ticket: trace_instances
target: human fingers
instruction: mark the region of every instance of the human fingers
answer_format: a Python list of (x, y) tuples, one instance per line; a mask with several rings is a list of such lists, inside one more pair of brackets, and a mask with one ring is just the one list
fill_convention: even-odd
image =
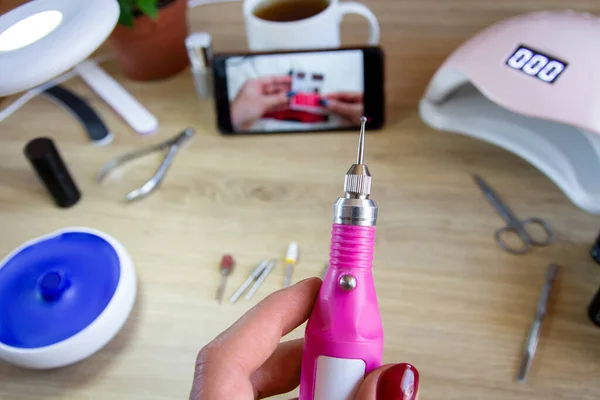
[(276, 93), (268, 95), (263, 96), (261, 100), (263, 103), (266, 110), (270, 110), (287, 106), (289, 106), (290, 99), (287, 91), (281, 91)]
[(285, 102), (287, 103), (283, 104), (273, 107), (271, 107), (269, 111), (272, 112), (278, 112), (291, 110), (291, 108), (289, 102)]
[(291, 77), (286, 75), (287, 76), (271, 76), (259, 78), (260, 83), (262, 87), (263, 94), (272, 94), (277, 93), (281, 91), (289, 91), (291, 87)]
[(274, 76), (269, 76), (258, 78), (259, 81), (264, 85), (278, 85), (291, 84), (292, 80), (291, 76), (287, 75), (272, 75)]
[(252, 374), (251, 381), (258, 395), (257, 398), (264, 398), (291, 391), (299, 385), (302, 360), (302, 355), (304, 339), (297, 339), (291, 341), (280, 343), (276, 350), (258, 370)]
[(398, 364), (387, 364), (371, 372), (362, 383), (355, 398), (357, 400), (417, 400), (419, 387), (419, 374), (416, 368), (410, 364), (404, 363)]
[(265, 94), (274, 94), (282, 92), (288, 93), (289, 92), (291, 88), (291, 84), (289, 83), (268, 83), (263, 85), (262, 89), (262, 93)]
[(328, 94), (324, 96), (327, 99), (337, 100), (343, 102), (354, 103), (358, 103), (363, 101), (363, 92), (359, 92), (339, 91), (341, 92), (336, 92)]
[(229, 328), (201, 350), (197, 359), (194, 383), (195, 390), (201, 394), (194, 398), (227, 398), (238, 389), (248, 388), (250, 384), (250, 377), (265, 363), (278, 347), (281, 338), (303, 323), (308, 317), (318, 294), (321, 282), (319, 278), (311, 278), (298, 283), (286, 289), (280, 290), (270, 295), (245, 314)]
[(341, 101), (331, 99), (323, 102), (322, 103), (324, 106), (326, 108), (337, 114), (341, 115), (345, 117), (352, 118), (356, 113), (360, 114), (362, 111), (362, 104), (360, 103), (356, 104), (343, 102)]

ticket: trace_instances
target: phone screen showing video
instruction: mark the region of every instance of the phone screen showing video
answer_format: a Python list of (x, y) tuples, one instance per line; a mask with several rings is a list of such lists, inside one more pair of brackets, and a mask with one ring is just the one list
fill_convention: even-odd
[(363, 51), (355, 49), (348, 50), (250, 55), (228, 58), (225, 62), (225, 67), (231, 124), (234, 132), (264, 132), (334, 130), (360, 126), (360, 117), (364, 114), (364, 72)]

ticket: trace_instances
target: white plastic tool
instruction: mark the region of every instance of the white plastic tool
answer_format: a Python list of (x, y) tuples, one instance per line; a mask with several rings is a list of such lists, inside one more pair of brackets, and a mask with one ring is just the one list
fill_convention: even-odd
[(436, 129), (468, 135), (494, 144), (514, 153), (531, 163), (550, 178), (578, 207), (592, 214), (600, 214), (600, 92), (594, 89), (600, 87), (600, 74), (597, 67), (600, 59), (600, 19), (591, 15), (568, 11), (556, 12), (540, 12), (523, 15), (493, 25), (466, 42), (447, 59), (433, 77), (420, 104), (420, 115), (425, 122)]
[(212, 94), (212, 74), (211, 70), (212, 54), (212, 40), (211, 35), (205, 32), (194, 32), (187, 36), (185, 43), (191, 63), (191, 69), (194, 79), (194, 81), (198, 95), (202, 98), (209, 98)]
[(120, 84), (93, 61), (87, 60), (76, 66), (75, 69), (86, 83), (116, 112), (138, 133), (142, 135), (148, 135), (156, 132), (159, 126), (157, 118), (152, 114), (124, 88)]

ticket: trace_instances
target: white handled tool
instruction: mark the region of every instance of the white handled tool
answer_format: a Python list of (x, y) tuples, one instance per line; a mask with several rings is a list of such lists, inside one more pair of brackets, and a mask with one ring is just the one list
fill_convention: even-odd
[(93, 61), (88, 60), (83, 62), (75, 67), (76, 71), (86, 83), (92, 89), (139, 134), (144, 135), (148, 135), (157, 131), (158, 127), (158, 119), (152, 114), (141, 104), (121, 85)]

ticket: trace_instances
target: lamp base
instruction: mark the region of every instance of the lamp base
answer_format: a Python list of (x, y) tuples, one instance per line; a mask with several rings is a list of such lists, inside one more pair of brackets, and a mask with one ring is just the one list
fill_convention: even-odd
[(159, 17), (155, 21), (145, 15), (135, 18), (133, 27), (118, 25), (110, 36), (109, 41), (124, 74), (131, 79), (144, 81), (165, 79), (177, 74), (187, 67), (189, 63), (185, 41), (188, 34), (187, 13), (187, 0), (176, 0), (159, 9)]

